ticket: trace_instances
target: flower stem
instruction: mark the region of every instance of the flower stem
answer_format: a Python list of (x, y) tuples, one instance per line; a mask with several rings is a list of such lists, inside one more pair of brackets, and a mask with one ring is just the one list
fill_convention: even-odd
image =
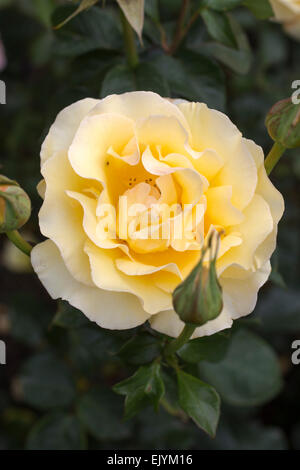
[(182, 0), (182, 3), (180, 13), (177, 22), (175, 33), (172, 44), (170, 47), (169, 52), (170, 54), (174, 54), (180, 43), (183, 38), (183, 33), (184, 23), (187, 11), (189, 4), (189, 0)]
[(182, 421), (186, 422), (188, 419), (187, 415), (184, 412), (184, 411), (179, 408), (176, 408), (168, 402), (165, 398), (161, 398), (160, 403), (163, 408), (171, 415), (179, 418), (183, 420)]
[(127, 59), (129, 66), (133, 69), (138, 65), (139, 61), (136, 46), (134, 34), (133, 30), (122, 11), (120, 11), (122, 27), (123, 29), (123, 33), (125, 48)]
[(30, 256), (31, 250), (32, 250), (32, 246), (26, 241), (24, 239), (17, 230), (13, 230), (13, 231), (6, 232), (7, 237), (9, 238), (14, 245), (24, 253), (29, 256)]
[(270, 174), (280, 159), (286, 149), (283, 145), (278, 142), (275, 142), (265, 160), (265, 168), (268, 175)]
[(166, 356), (170, 356), (172, 355), (178, 350), (189, 340), (196, 328), (196, 326), (190, 324), (186, 324), (183, 329), (179, 336), (168, 344), (166, 347), (165, 352)]

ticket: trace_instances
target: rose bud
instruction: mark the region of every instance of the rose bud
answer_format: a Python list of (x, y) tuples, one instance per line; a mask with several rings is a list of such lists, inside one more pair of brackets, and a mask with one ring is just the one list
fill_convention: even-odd
[(293, 104), (291, 98), (278, 101), (270, 110), (266, 118), (266, 124), (269, 134), (273, 140), (279, 143), (286, 148), (295, 148), (300, 146), (300, 104)]
[(29, 197), (16, 181), (11, 180), (4, 175), (0, 175), (0, 233), (3, 233), (18, 229), (24, 225), (30, 217), (31, 207), (31, 203)]
[[(211, 320), (215, 319), (221, 312), (223, 307), (222, 294), (222, 290), (217, 277), (216, 266), (216, 261), (218, 250), (219, 240), (219, 236), (214, 231), (209, 237), (207, 245), (202, 251), (200, 261), (185, 280), (173, 291), (173, 307), (183, 322), (201, 326)], [(208, 252), (208, 263), (206, 260)]]

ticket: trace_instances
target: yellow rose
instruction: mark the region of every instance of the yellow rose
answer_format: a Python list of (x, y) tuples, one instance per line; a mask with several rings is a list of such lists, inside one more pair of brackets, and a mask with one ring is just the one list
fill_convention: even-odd
[(270, 0), (275, 16), (278, 21), (283, 24), (285, 31), (296, 39), (300, 39), (300, 0)]
[(217, 230), (221, 236), (217, 265), (218, 276), (223, 289), (224, 308), (218, 318), (195, 330), (194, 337), (213, 334), (232, 325), (232, 320), (251, 313), (255, 305), (259, 288), (265, 283), (270, 273), (270, 257), (276, 245), (277, 224), (283, 214), (283, 199), (265, 174), (263, 150), (252, 141), (245, 139), (227, 116), (200, 103), (190, 103), (180, 100), (170, 101), (150, 92), (134, 92), (109, 96), (102, 100), (86, 99), (76, 102), (59, 113), (42, 146), (41, 155), (41, 171), (44, 179), (39, 186), (39, 192), (44, 194), (44, 200), (39, 216), (40, 230), (49, 239), (32, 249), (32, 266), (52, 298), (63, 298), (82, 311), (89, 318), (105, 328), (116, 329), (132, 328), (148, 320), (153, 328), (174, 337), (181, 331), (183, 324), (172, 308), (172, 291), (188, 274), (199, 260), (201, 248), (211, 230)]

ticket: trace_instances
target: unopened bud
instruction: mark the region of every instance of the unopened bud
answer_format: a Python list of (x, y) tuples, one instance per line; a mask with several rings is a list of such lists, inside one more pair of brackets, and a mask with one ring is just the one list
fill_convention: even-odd
[(18, 229), (24, 225), (30, 217), (31, 207), (31, 203), (29, 197), (16, 181), (11, 180), (3, 175), (0, 175), (0, 233), (3, 233)]
[(279, 143), (286, 148), (295, 148), (300, 146), (300, 104), (294, 104), (290, 98), (279, 101), (275, 104), (268, 113), (265, 121), (269, 134), (274, 141)]
[[(183, 322), (201, 326), (216, 318), (221, 312), (223, 307), (222, 294), (222, 290), (217, 277), (216, 267), (216, 263), (219, 241), (219, 235), (214, 232), (209, 236), (207, 246), (202, 249), (201, 257), (199, 262), (189, 275), (173, 292), (173, 307)], [(208, 261), (206, 261), (207, 255), (208, 253)]]

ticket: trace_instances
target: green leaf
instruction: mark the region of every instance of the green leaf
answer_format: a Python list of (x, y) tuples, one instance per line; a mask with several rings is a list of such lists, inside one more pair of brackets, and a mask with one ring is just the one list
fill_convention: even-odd
[(63, 26), (80, 13), (94, 5), (99, 1), (97, 0), (81, 0), (81, 1), (78, 7), (65, 19), (53, 28), (55, 29), (59, 29)]
[(11, 327), (11, 336), (21, 343), (31, 346), (37, 346), (42, 342), (52, 317), (52, 313), (49, 309), (48, 302), (45, 302), (43, 298), (37, 298), (34, 294), (22, 289), (23, 290), (18, 289), (10, 299), (11, 304), (9, 306), (9, 315)]
[(208, 31), (212, 38), (221, 43), (229, 47), (236, 48), (236, 43), (234, 35), (231, 28), (230, 22), (226, 14), (218, 12), (211, 10), (206, 9), (201, 12), (201, 15), (204, 21)]
[(242, 4), (243, 0), (203, 0), (203, 4), (208, 7), (218, 11), (224, 11), (232, 9)]
[(135, 30), (140, 39), (141, 37), (144, 21), (144, 0), (117, 0), (118, 3), (131, 27)]
[(103, 97), (116, 93), (120, 94), (126, 92), (134, 91), (136, 89), (135, 86), (134, 74), (130, 67), (126, 65), (117, 65), (110, 69), (106, 74), (102, 83), (100, 96)]
[(26, 449), (31, 450), (82, 450), (86, 448), (86, 438), (77, 417), (65, 413), (57, 412), (55, 413), (47, 414), (39, 420), (31, 430), (26, 443)]
[(261, 319), (261, 323), (260, 330), (266, 333), (272, 334), (276, 333), (283, 334), (295, 334), (296, 331), (300, 331), (300, 295), (299, 291), (290, 289), (285, 289), (274, 287), (273, 289), (269, 290), (259, 303), (256, 309), (257, 318)]
[(169, 88), (166, 80), (152, 64), (145, 62), (141, 62), (133, 71), (128, 65), (117, 65), (108, 71), (103, 80), (101, 90), (101, 98), (114, 93), (121, 93), (138, 90), (151, 91), (155, 92), (163, 96), (169, 96)]
[(145, 14), (150, 17), (153, 21), (158, 22), (159, 22), (160, 17), (159, 12), (158, 0), (145, 0)]
[(161, 348), (158, 342), (157, 338), (147, 333), (140, 333), (132, 338), (124, 344), (117, 354), (125, 361), (130, 364), (136, 365), (145, 364), (153, 361), (160, 354)]
[(222, 332), (213, 335), (194, 339), (188, 342), (178, 351), (178, 355), (185, 361), (191, 363), (197, 363), (204, 360), (211, 362), (217, 362), (221, 360), (225, 355), (228, 349), (230, 336), (226, 333)]
[[(95, 7), (91, 7), (90, 9), (83, 11), (79, 17), (77, 16), (70, 21), (65, 27), (56, 32), (56, 42), (54, 47), (54, 51), (57, 55), (69, 57), (78, 56), (94, 50), (106, 50), (118, 52), (122, 46), (123, 43), (120, 29), (115, 17), (110, 10), (102, 9)], [(55, 22), (56, 17), (61, 15), (65, 7), (61, 7), (56, 10), (52, 21)]]
[(249, 331), (242, 328), (233, 333), (230, 346), (226, 356), (223, 360), (215, 364), (204, 362), (199, 365), (200, 374), (203, 378), (214, 386), (220, 394), (222, 399), (230, 404), (238, 406), (254, 406), (263, 404), (270, 400), (279, 393), (282, 385), (281, 375), (276, 355), (269, 345), (260, 337)]
[(165, 391), (160, 372), (160, 366), (157, 362), (150, 365), (140, 367), (134, 375), (115, 385), (112, 389), (117, 393), (126, 396), (125, 403), (125, 418), (126, 420), (131, 418), (150, 402), (157, 410), (160, 400), (164, 394)]
[(218, 394), (214, 388), (195, 377), (179, 370), (177, 374), (178, 380), (179, 402), (181, 407), (196, 424), (199, 427), (209, 434), (212, 438), (215, 436), (220, 413), (220, 399)]
[(267, 19), (274, 16), (273, 10), (272, 8), (269, 0), (243, 0), (242, 4), (248, 8), (258, 19)]
[(65, 364), (59, 361), (57, 357), (50, 353), (42, 353), (30, 358), (23, 367), (20, 378), (25, 402), (34, 407), (43, 410), (58, 407), (70, 406), (75, 396), (75, 387), (69, 370)]
[(77, 416), (89, 433), (97, 439), (102, 440), (120, 440), (128, 438), (130, 434), (130, 427), (122, 421), (122, 403), (118, 397), (108, 389), (98, 387), (91, 390), (80, 398), (77, 407)]
[(218, 60), (225, 65), (232, 69), (235, 73), (245, 74), (249, 71), (251, 63), (251, 59), (249, 53), (245, 51), (240, 51), (235, 49), (229, 48), (221, 44), (215, 43), (211, 43), (206, 45), (205, 46), (205, 50), (214, 56)]
[(288, 55), (288, 50), (289, 46), (287, 37), (278, 29), (271, 24), (268, 24), (263, 27), (259, 33), (258, 40), (258, 55), (261, 62), (264, 68), (267, 68), (274, 65), (283, 65), (285, 62)]
[(81, 311), (73, 307), (68, 303), (63, 301), (59, 301), (58, 309), (53, 319), (52, 324), (64, 328), (77, 328), (88, 325), (91, 322), (84, 315)]
[(237, 47), (235, 48), (231, 48), (219, 43), (210, 43), (204, 44), (204, 50), (211, 54), (218, 60), (229, 67), (233, 70), (238, 73), (244, 74), (248, 73), (251, 66), (252, 60), (251, 50), (248, 39), (242, 28), (238, 22), (234, 19), (232, 15), (227, 14), (227, 18), (230, 25), (231, 30), (234, 36)]
[(225, 91), (224, 76), (220, 67), (214, 62), (206, 56), (187, 50), (181, 52), (181, 58), (174, 58), (164, 54), (158, 55), (154, 60), (157, 69), (165, 78), (169, 84), (171, 91), (171, 95), (177, 98), (184, 98), (193, 101), (205, 102), (209, 106), (216, 109), (223, 110), (225, 106)]
[(107, 330), (91, 324), (86, 326), (69, 330), (69, 353), (74, 364), (82, 370), (91, 372), (101, 363), (110, 359), (116, 359), (116, 355), (124, 343), (134, 334), (132, 330), (124, 331), (115, 331)]

